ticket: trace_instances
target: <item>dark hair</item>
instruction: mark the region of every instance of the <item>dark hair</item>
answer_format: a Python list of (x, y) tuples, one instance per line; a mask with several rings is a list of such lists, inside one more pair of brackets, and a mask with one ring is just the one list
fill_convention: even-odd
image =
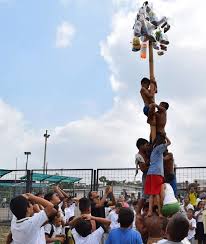
[(134, 214), (132, 210), (128, 208), (121, 208), (119, 214), (119, 220), (118, 218), (121, 227), (126, 228), (128, 228), (133, 222), (134, 218)]
[(141, 149), (139, 148), (147, 143), (150, 143), (145, 139), (143, 138), (139, 138), (136, 143), (136, 147), (139, 149)]
[(48, 192), (48, 193), (44, 195), (44, 199), (48, 201), (51, 201), (53, 197), (53, 194), (54, 196), (55, 192)]
[(80, 199), (79, 202), (79, 209), (82, 213), (83, 212), (87, 210), (91, 207), (91, 203), (90, 199), (89, 199), (85, 197), (84, 197)]
[(194, 215), (194, 210), (191, 208), (190, 208), (186, 210), (188, 211), (186, 212), (191, 211)]
[[(197, 205), (197, 209), (199, 209), (200, 205), (200, 204), (204, 202), (202, 199), (201, 201), (199, 201)], [(189, 199), (189, 196), (188, 197)]]
[(149, 85), (150, 84), (150, 80), (148, 78), (144, 77), (141, 81), (141, 85), (144, 84), (148, 84)]
[(80, 236), (85, 237), (89, 235), (90, 233), (91, 235), (92, 226), (90, 221), (81, 219), (82, 220), (77, 221), (77, 223), (75, 225), (75, 229)]
[(118, 201), (115, 205), (115, 208), (121, 208), (122, 206), (123, 205), (119, 202)]
[(167, 227), (167, 234), (169, 234), (170, 240), (174, 242), (180, 242), (188, 235), (189, 227), (189, 223), (187, 219), (180, 213), (178, 213), (174, 215), (170, 220)]
[(169, 104), (166, 102), (161, 102), (161, 106), (163, 106), (167, 111), (169, 107)]
[(30, 203), (24, 196), (20, 195), (14, 198), (10, 201), (10, 209), (12, 213), (16, 216), (17, 220), (21, 219), (26, 217), (27, 209), (28, 208)]

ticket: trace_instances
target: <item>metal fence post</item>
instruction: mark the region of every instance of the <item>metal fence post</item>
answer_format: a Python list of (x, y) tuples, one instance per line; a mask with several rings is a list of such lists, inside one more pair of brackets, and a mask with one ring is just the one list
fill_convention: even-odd
[(96, 191), (98, 191), (99, 181), (99, 170), (97, 168), (96, 175)]
[(91, 173), (91, 187), (90, 189), (92, 192), (93, 188), (93, 180), (94, 174), (94, 170), (92, 168)]
[(30, 193), (32, 190), (32, 171), (31, 170), (27, 170), (26, 185), (26, 193)]
[(93, 177), (93, 191), (96, 191), (96, 170), (94, 170)]

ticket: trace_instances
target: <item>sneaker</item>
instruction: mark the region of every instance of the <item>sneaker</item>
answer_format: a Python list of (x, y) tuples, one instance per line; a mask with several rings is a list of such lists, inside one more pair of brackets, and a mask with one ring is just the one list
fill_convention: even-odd
[(166, 46), (162, 44), (160, 44), (160, 46), (161, 50), (166, 51), (167, 51), (167, 46)]
[(164, 51), (161, 50), (156, 53), (160, 56), (164, 55)]
[(170, 29), (170, 25), (168, 23), (164, 29), (164, 33), (165, 33)]
[(159, 40), (161, 44), (168, 45), (169, 45), (168, 37), (167, 36), (165, 33), (161, 33), (160, 40)]
[(136, 36), (133, 38), (133, 43), (132, 41), (133, 45), (132, 51), (135, 52), (139, 51), (141, 48), (141, 46), (139, 38)]

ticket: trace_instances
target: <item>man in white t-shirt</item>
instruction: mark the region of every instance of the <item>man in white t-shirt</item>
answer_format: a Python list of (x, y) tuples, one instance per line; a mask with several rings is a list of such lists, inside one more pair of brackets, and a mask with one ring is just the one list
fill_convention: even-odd
[[(13, 220), (11, 224), (11, 231), (13, 240), (12, 244), (34, 244), (45, 243), (45, 239), (42, 234), (42, 227), (45, 222), (48, 221), (48, 217), (56, 213), (53, 204), (42, 198), (33, 195), (28, 193), (28, 194), (18, 196), (12, 199), (10, 203), (10, 208), (16, 219)], [(44, 210), (42, 210), (38, 213), (34, 214), (33, 211), (33, 206), (30, 201), (34, 202), (44, 207)], [(40, 238), (42, 237), (42, 243)]]
[(118, 217), (121, 206), (122, 207), (121, 203), (117, 203), (115, 206), (115, 209), (112, 210), (107, 217), (107, 220), (108, 218), (111, 222), (110, 227), (111, 230), (117, 228), (121, 227), (120, 226), (119, 222), (118, 221)]
[[(89, 215), (82, 215), (76, 222), (73, 229), (72, 228), (72, 233), (76, 244), (97, 244), (101, 243), (102, 238), (105, 231), (105, 227), (107, 228), (111, 223), (111, 221), (107, 219), (98, 217), (96, 217)], [(92, 227), (91, 220), (93, 220), (103, 225), (101, 226), (93, 232), (92, 231)]]
[(189, 222), (189, 229), (187, 238), (190, 242), (191, 244), (195, 244), (195, 240), (194, 236), (195, 238), (196, 228), (196, 221), (193, 217), (194, 212), (193, 209), (188, 209), (187, 213), (187, 217)]
[(189, 209), (193, 209), (194, 211), (194, 208), (192, 204), (190, 204), (189, 197), (186, 195), (184, 198), (183, 206), (182, 204), (180, 207), (181, 214), (182, 212), (185, 216), (188, 214), (186, 214)]
[(75, 210), (76, 206), (75, 202), (70, 203), (71, 200), (69, 199), (68, 205), (70, 205), (64, 209), (65, 214), (65, 218), (66, 222), (69, 221), (70, 218), (74, 216), (75, 216)]

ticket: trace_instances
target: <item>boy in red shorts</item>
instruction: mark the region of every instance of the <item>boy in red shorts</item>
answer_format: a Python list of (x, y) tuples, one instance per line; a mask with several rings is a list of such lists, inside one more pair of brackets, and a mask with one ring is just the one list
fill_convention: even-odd
[(152, 147), (152, 152), (150, 158), (150, 165), (147, 173), (145, 185), (145, 194), (149, 195), (149, 206), (148, 217), (153, 215), (152, 214), (152, 210), (154, 201), (156, 201), (158, 208), (159, 215), (161, 215), (160, 202), (160, 196), (161, 186), (164, 182), (164, 175), (163, 158), (163, 154), (167, 149), (167, 145), (168, 147), (171, 143), (170, 141), (166, 136), (162, 135), (158, 135), (154, 141)]

